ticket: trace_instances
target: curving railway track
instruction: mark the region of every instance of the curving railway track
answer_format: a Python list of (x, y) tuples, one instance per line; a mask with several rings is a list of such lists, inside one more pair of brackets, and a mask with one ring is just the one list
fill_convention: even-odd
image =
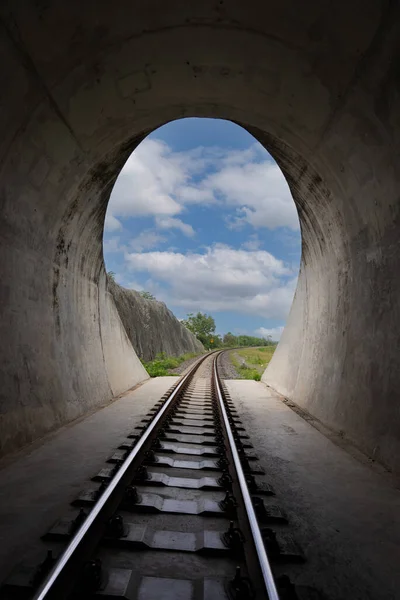
[(42, 535), (46, 548), (41, 563), (19, 565), (2, 587), (1, 596), (8, 599), (53, 600), (88, 598), (143, 600), (247, 600), (253, 599), (288, 600), (303, 597), (282, 572), (281, 564), (302, 561), (301, 553), (285, 536), (286, 517), (274, 501), (272, 490), (263, 479), (263, 473), (252, 450), (251, 443), (232, 402), (218, 375), (218, 359), (221, 351), (203, 357), (164, 395), (138, 427), (110, 457), (108, 462), (75, 499), (71, 510)]

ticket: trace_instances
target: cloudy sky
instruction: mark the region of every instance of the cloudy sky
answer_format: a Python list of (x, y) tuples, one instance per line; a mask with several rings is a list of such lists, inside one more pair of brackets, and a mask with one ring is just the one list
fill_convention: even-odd
[(154, 132), (141, 143), (128, 160), (116, 183), (109, 202), (104, 232), (104, 254), (107, 270), (115, 272), (118, 283), (129, 288), (149, 291), (166, 303), (179, 319), (189, 312), (200, 311), (213, 315), (219, 334), (228, 331), (279, 338), (289, 311), (296, 284), (300, 258), (300, 235), (297, 213), (285, 179), (271, 157), (254, 138), (241, 128), (227, 121), (207, 119), (183, 119), (166, 125)]

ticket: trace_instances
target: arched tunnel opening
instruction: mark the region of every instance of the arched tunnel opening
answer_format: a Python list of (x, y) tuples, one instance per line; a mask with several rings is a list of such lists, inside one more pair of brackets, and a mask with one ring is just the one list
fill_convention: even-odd
[[(245, 346), (277, 345), (289, 312), (297, 282), (301, 251), (301, 240), (297, 211), (287, 183), (277, 164), (253, 136), (234, 123), (216, 119), (185, 119), (175, 121), (157, 129), (143, 140), (127, 160), (114, 185), (107, 208), (103, 238), (104, 261), (111, 293), (126, 332), (138, 356), (153, 373), (156, 366), (146, 362), (165, 355), (181, 358), (200, 349), (199, 341), (207, 348), (221, 348), (225, 344)], [(187, 320), (200, 312), (203, 324), (211, 317), (211, 329), (207, 334), (198, 323), (196, 340), (173, 317), (191, 327)], [(253, 374), (258, 378), (264, 371), (262, 359), (271, 357), (269, 352), (254, 357), (261, 366)], [(147, 303), (146, 298), (165, 303)]]
[[(307, 1), (300, 12), (292, 0), (279, 3), (212, 1), (185, 5), (175, 0), (164, 6), (137, 2), (99, 3), (94, 14), (93, 6), (52, 1), (40, 5), (28, 1), (15, 5), (8, 3), (1, 7), (2, 98), (0, 155), (2, 212), (0, 217), (2, 334), (1, 363), (2, 374), (0, 436), (2, 454), (15, 470), (9, 481), (18, 476), (17, 451), (78, 418), (85, 416), (142, 382), (148, 376), (136, 356), (109, 291), (102, 249), (103, 226), (110, 192), (127, 158), (148, 134), (167, 122), (187, 117), (224, 118), (242, 126), (274, 157), (288, 183), (300, 217), (302, 253), (298, 284), (286, 329), (262, 381), (328, 430), (346, 438), (365, 455), (393, 473), (399, 472), (399, 280), (398, 123), (399, 113), (397, 64), (400, 17), (397, 3), (379, 1), (367, 6), (357, 0), (335, 6)], [(341, 596), (341, 576), (335, 579), (333, 598), (349, 597), (360, 589), (360, 597), (395, 598), (395, 571), (374, 554), (372, 532), (364, 538), (355, 532), (356, 507), (368, 491), (372, 505), (364, 506), (364, 531), (381, 515), (380, 542), (388, 549), (395, 526), (386, 512), (399, 505), (397, 492), (380, 490), (367, 475), (368, 485), (349, 492), (350, 516), (340, 521), (353, 532), (349, 545), (352, 551), (365, 542), (371, 552), (362, 564), (374, 559), (373, 574), (389, 591), (377, 591), (371, 574), (361, 575), (342, 547), (334, 555), (353, 569), (363, 584), (349, 583)], [(334, 461), (329, 462), (333, 480), (346, 486), (359, 470), (355, 466), (336, 481)], [(332, 524), (321, 535), (312, 530), (320, 544), (328, 543)], [(29, 480), (18, 488), (22, 507)], [(68, 461), (69, 445), (62, 448), (62, 460)], [(6, 528), (4, 539), (13, 533)]]

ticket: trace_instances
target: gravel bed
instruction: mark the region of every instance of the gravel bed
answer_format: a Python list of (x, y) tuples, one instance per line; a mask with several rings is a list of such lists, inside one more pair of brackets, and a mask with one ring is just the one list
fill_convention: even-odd
[(183, 362), (177, 367), (176, 368), (169, 371), (169, 375), (181, 375), (185, 373), (193, 363), (197, 361), (199, 359), (200, 355), (199, 356), (186, 360)]
[(243, 379), (240, 374), (239, 375), (230, 359), (232, 351), (227, 351), (222, 354), (219, 359), (219, 371), (221, 379)]
[(197, 377), (199, 378), (203, 378), (207, 379), (211, 377), (212, 373), (212, 368), (214, 357), (215, 356), (210, 356), (209, 358), (205, 359), (201, 365), (199, 367), (196, 372)]
[[(220, 377), (223, 379), (244, 379), (236, 370), (230, 359), (230, 356), (233, 351), (225, 351), (219, 359), (219, 367)], [(198, 360), (199, 356), (189, 359), (180, 364), (177, 368), (169, 371), (169, 375), (182, 375)], [(199, 368), (199, 373), (201, 377), (207, 377), (211, 374), (208, 371), (211, 369), (211, 361), (205, 361), (206, 363)], [(200, 372), (205, 369), (207, 372), (201, 373)], [(238, 358), (244, 361), (245, 360), (238, 356)]]

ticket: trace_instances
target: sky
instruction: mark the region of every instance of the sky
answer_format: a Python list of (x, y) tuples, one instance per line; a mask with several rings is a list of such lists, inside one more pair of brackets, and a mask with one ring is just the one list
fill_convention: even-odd
[(148, 291), (165, 303), (180, 320), (189, 313), (199, 311), (213, 315), (217, 333), (249, 334), (279, 340), (289, 312), (295, 290), (300, 262), (301, 242), (297, 212), (287, 184), (279, 168), (265, 149), (245, 130), (232, 122), (213, 119), (187, 118), (168, 123), (150, 134), (136, 149), (127, 161), (114, 186), (107, 209), (103, 244), (106, 269), (113, 272), (118, 283), (127, 288)]

